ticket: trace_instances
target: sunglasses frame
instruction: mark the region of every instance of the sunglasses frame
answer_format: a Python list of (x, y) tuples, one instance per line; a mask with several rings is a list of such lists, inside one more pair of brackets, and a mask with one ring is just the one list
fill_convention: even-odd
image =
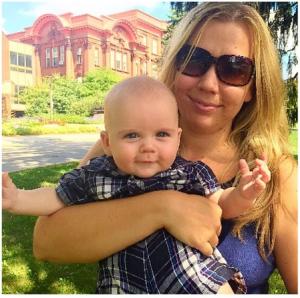
[[(255, 66), (253, 60), (247, 57), (234, 55), (222, 55), (218, 57), (215, 57), (211, 55), (208, 51), (202, 48), (196, 47), (190, 46), (192, 45), (185, 44), (179, 51), (176, 56), (176, 66), (177, 70), (184, 74), (188, 76), (196, 77), (200, 77), (203, 75), (208, 71), (212, 64), (216, 64), (216, 73), (219, 80), (224, 83), (231, 86), (245, 86), (251, 81), (255, 74)], [(220, 74), (218, 68), (218, 62), (219, 60), (225, 57), (233, 57), (238, 59), (242, 59), (252, 67), (251, 70), (251, 74), (248, 79), (246, 83), (241, 84), (237, 84), (226, 81)], [(202, 74), (196, 75), (189, 74), (184, 71), (190, 60), (194, 55), (195, 50), (196, 50), (198, 49), (206, 53), (207, 53), (208, 61), (209, 59), (210, 64), (206, 71)], [(186, 59), (190, 54), (190, 58), (186, 63)], [(194, 59), (197, 60), (197, 54)], [(181, 66), (183, 69), (180, 71)], [(185, 63), (184, 67), (183, 66), (184, 62)]]

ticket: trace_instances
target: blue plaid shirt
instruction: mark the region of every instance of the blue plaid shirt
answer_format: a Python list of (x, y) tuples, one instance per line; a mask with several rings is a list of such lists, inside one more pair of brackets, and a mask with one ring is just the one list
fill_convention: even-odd
[[(236, 269), (228, 265), (216, 248), (212, 256), (206, 257), (197, 250), (192, 248), (177, 240), (165, 230), (159, 230), (143, 240), (99, 262), (99, 269), (97, 287), (97, 293), (116, 294), (120, 293), (139, 294), (171, 293), (176, 294), (192, 293), (206, 294), (217, 293), (221, 285), (228, 281), (235, 293), (246, 293), (245, 283), (241, 273)], [(140, 178), (120, 172), (111, 157), (104, 156), (90, 160), (89, 165), (71, 171), (62, 176), (56, 189), (57, 194), (66, 205), (78, 204), (102, 200), (133, 196), (147, 192), (162, 190), (177, 190), (187, 193), (205, 196), (216, 192), (220, 187), (212, 170), (202, 162), (189, 162), (178, 156), (171, 168), (150, 178)]]

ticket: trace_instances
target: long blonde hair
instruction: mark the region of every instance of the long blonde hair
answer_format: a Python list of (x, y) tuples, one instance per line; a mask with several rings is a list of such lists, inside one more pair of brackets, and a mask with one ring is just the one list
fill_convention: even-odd
[(283, 158), (291, 157), (288, 142), (288, 124), (285, 106), (286, 95), (280, 69), (278, 55), (269, 31), (260, 15), (251, 7), (242, 3), (208, 2), (199, 5), (190, 11), (177, 26), (165, 52), (160, 77), (163, 82), (172, 89), (176, 75), (175, 60), (178, 52), (184, 44), (191, 40), (191, 36), (202, 29), (212, 20), (218, 20), (223, 22), (232, 21), (246, 24), (252, 34), (253, 43), (252, 48), (253, 58), (255, 62), (255, 75), (252, 100), (244, 105), (234, 120), (231, 133), (229, 137), (238, 149), (238, 154), (249, 162), (265, 153), (268, 158), (268, 165), (272, 173), (272, 180), (268, 184), (265, 192), (257, 199), (254, 207), (246, 213), (236, 219), (233, 233), (242, 239), (242, 228), (251, 222), (255, 222), (260, 254), (265, 258), (271, 253), (274, 247), (276, 228), (276, 216), (279, 207), (283, 206), (279, 188), (279, 165)]

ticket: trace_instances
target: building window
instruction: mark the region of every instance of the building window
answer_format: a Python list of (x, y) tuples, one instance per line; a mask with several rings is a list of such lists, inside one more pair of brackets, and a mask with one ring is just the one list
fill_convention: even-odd
[(19, 96), (21, 92), (25, 89), (25, 86), (17, 85), (15, 85), (15, 89), (14, 92), (15, 90), (14, 97), (14, 103), (19, 104), (24, 104), (24, 102), (20, 100)]
[(76, 63), (78, 64), (82, 64), (82, 48), (78, 48), (77, 50)]
[(157, 39), (153, 39), (152, 42), (152, 53), (157, 55), (158, 53), (158, 40)]
[(135, 64), (135, 75), (138, 75), (139, 73), (139, 64), (137, 61)]
[(147, 46), (147, 35), (144, 34), (140, 36), (140, 41), (142, 45)]
[(12, 52), (11, 50), (10, 55), (10, 64), (17, 65), (18, 65), (17, 60), (17, 53), (16, 52)]
[(58, 65), (58, 49), (59, 48), (56, 47), (52, 48), (52, 65), (53, 67), (57, 67)]
[(140, 60), (140, 66), (141, 66), (140, 70), (140, 74), (142, 75), (146, 75), (147, 73), (147, 62), (142, 60)]
[(158, 78), (158, 68), (156, 63), (153, 63), (152, 66), (152, 77), (156, 79)]
[(17, 98), (20, 94), (25, 88), (25, 86), (17, 85), (15, 85), (15, 95)]
[(116, 69), (118, 70), (122, 70), (121, 67), (121, 61), (122, 57), (121, 52), (117, 51), (116, 54)]
[(28, 68), (32, 68), (32, 57), (29, 55), (25, 55), (25, 59), (26, 67)]
[(111, 50), (110, 55), (111, 60), (110, 58), (111, 62), (111, 68), (113, 69), (117, 68), (115, 66), (115, 51), (113, 50)]
[(23, 54), (18, 53), (18, 65), (21, 66), (25, 66), (25, 55)]
[(99, 66), (99, 48), (95, 48), (94, 53), (94, 64), (95, 66)]
[(64, 45), (60, 46), (59, 51), (60, 51), (59, 60), (59, 65), (64, 65), (64, 46), (62, 46)]
[(46, 59), (46, 66), (47, 68), (51, 67), (50, 52), (50, 48), (46, 48), (46, 57), (45, 55)]
[(126, 72), (128, 71), (128, 67), (127, 64), (128, 66), (127, 61), (127, 53), (123, 53), (122, 65), (122, 67), (123, 65), (122, 70)]

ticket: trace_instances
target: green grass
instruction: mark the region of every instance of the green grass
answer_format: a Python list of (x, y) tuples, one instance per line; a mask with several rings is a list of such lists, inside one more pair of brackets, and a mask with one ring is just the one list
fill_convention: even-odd
[[(81, 264), (65, 265), (53, 264), (46, 262), (39, 262), (33, 257), (32, 250), (32, 233), (36, 218), (32, 216), (16, 216), (4, 211), (2, 215), (2, 293), (7, 294), (36, 293), (43, 294), (47, 293), (50, 294), (60, 293), (69, 294), (78, 294), (95, 293), (97, 269), (97, 264), (89, 264), (85, 265)], [(14, 181), (18, 187), (28, 189), (49, 185), (55, 185), (61, 175), (77, 166), (76, 162), (66, 164), (44, 167), (16, 172), (11, 174)]]
[(2, 121), (2, 136), (29, 135), (56, 134), (79, 133), (90, 133), (99, 132), (99, 130), (103, 128), (103, 119), (102, 115), (99, 120), (92, 120), (81, 116), (73, 115), (55, 115), (53, 119), (50, 119), (49, 115), (41, 115), (40, 117), (32, 118), (14, 118), (8, 121)]
[[(37, 217), (25, 216), (16, 216), (4, 211), (3, 210), (2, 225), (2, 290), (3, 294), (19, 294), (23, 293), (38, 294), (52, 294), (56, 293), (65, 294), (91, 294), (95, 292), (97, 264), (92, 264), (85, 265), (81, 264), (65, 265), (53, 264), (46, 262), (40, 262), (34, 259), (32, 252), (32, 231)], [(77, 164), (75, 162), (65, 164), (43, 167), (15, 172), (10, 174), (18, 188), (30, 189), (44, 186), (55, 185), (62, 174), (74, 168)], [(270, 278), (270, 293), (275, 294), (283, 294), (287, 293), (286, 289), (280, 276), (276, 269)], [(290, 137), (294, 155), (297, 159), (297, 132), (292, 132)]]
[(289, 137), (289, 141), (291, 146), (291, 150), (295, 157), (297, 157), (298, 151), (298, 130), (292, 130), (290, 133)]

